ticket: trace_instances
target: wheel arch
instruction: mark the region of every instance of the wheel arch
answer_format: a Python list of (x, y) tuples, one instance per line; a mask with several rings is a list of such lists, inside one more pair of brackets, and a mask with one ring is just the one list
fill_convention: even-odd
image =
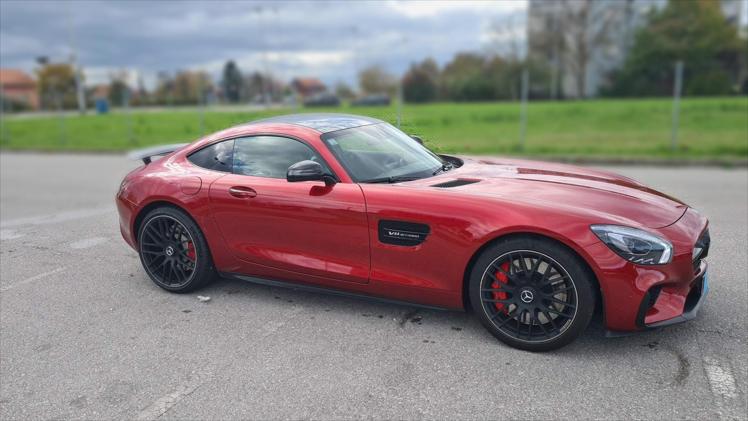
[(566, 249), (579, 259), (585, 269), (587, 270), (594, 285), (596, 297), (596, 307), (604, 311), (604, 299), (598, 278), (592, 266), (578, 249), (557, 238), (546, 235), (528, 231), (518, 231), (516, 232), (504, 233), (484, 242), (473, 254), (466, 265), (463, 275), (462, 288), (461, 292), (463, 305), (466, 311), (471, 310), (471, 306), (468, 292), (469, 288), (470, 274), (474, 266), (478, 259), (485, 250), (498, 242), (520, 237), (529, 238), (534, 238), (552, 242)]
[(137, 213), (133, 221), (133, 237), (137, 245), (139, 241), (139, 232), (145, 216), (153, 210), (162, 207), (169, 207), (180, 211), (187, 215), (200, 229), (200, 225), (192, 214), (184, 207), (174, 202), (162, 199), (158, 199), (148, 203), (148, 204), (142, 207)]

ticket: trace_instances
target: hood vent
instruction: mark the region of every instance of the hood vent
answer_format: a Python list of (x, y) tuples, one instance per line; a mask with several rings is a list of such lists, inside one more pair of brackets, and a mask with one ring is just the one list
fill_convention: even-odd
[(462, 186), (471, 184), (479, 182), (481, 180), (473, 179), (457, 179), (449, 181), (433, 185), (430, 187), (446, 188), (450, 188)]

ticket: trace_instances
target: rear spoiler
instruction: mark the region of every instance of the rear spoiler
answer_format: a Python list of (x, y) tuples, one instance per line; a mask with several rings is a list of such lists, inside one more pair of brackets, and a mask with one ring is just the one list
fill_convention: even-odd
[(127, 156), (129, 160), (130, 159), (134, 160), (141, 159), (146, 166), (153, 160), (151, 158), (155, 156), (161, 156), (166, 155), (180, 149), (189, 143), (177, 143), (179, 144), (162, 145), (141, 149), (129, 152)]

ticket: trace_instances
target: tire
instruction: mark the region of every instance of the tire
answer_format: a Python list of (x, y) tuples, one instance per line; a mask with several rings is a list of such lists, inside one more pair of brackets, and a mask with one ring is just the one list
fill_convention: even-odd
[(141, 262), (147, 274), (156, 285), (168, 291), (178, 293), (185, 293), (197, 290), (212, 280), (215, 276), (215, 271), (208, 246), (203, 233), (193, 220), (184, 212), (178, 209), (170, 207), (159, 207), (149, 212), (145, 217), (139, 229), (138, 236), (138, 249)]
[(595, 297), (593, 276), (576, 254), (562, 245), (550, 240), (531, 236), (518, 236), (499, 241), (487, 248), (478, 258), (471, 271), (469, 281), (469, 299), (476, 315), (487, 330), (498, 339), (508, 345), (519, 349), (536, 352), (555, 350), (572, 342), (587, 328), (595, 309)]

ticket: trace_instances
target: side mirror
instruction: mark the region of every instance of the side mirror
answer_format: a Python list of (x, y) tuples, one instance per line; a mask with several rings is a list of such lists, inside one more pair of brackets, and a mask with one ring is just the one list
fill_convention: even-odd
[(414, 135), (410, 135), (411, 138), (420, 144), (423, 145), (424, 142), (423, 141), (421, 137)]
[(336, 181), (332, 176), (325, 174), (321, 165), (315, 161), (305, 160), (296, 163), (290, 166), (287, 171), (287, 181), (290, 182), (313, 181), (323, 181), (328, 186), (334, 185)]

